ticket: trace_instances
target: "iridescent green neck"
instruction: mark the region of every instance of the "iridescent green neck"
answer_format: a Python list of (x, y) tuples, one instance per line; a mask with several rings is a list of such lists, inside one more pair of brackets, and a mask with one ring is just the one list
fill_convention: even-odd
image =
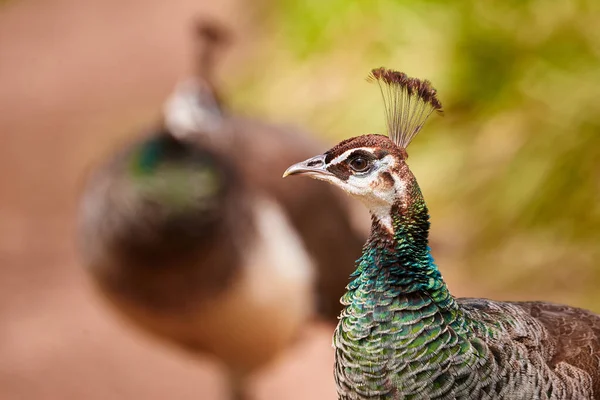
[(432, 257), (428, 241), (430, 223), (427, 207), (416, 182), (411, 187), (411, 192), (407, 200), (391, 207), (393, 233), (389, 232), (374, 218), (370, 237), (357, 264), (357, 269), (351, 276), (356, 278), (348, 285), (349, 291), (343, 300), (346, 305), (353, 301), (354, 291), (382, 293), (403, 299), (424, 295), (432, 300), (441, 312), (452, 314), (450, 319), (454, 321), (460, 312), (456, 303), (449, 291)]
[(155, 171), (160, 163), (162, 155), (162, 137), (156, 137), (142, 143), (138, 149), (133, 153), (130, 162), (130, 171), (136, 176), (141, 176), (148, 175)]
[(144, 141), (131, 153), (129, 161), (129, 174), (130, 182), (140, 195), (172, 211), (187, 211), (210, 209), (216, 205), (214, 200), (218, 197), (222, 184), (220, 173), (215, 156), (203, 150), (179, 141), (169, 134), (161, 133)]
[[(483, 347), (479, 339), (473, 339), (475, 328), (467, 312), (462, 309), (451, 295), (433, 260), (428, 243), (429, 223), (428, 210), (415, 181), (406, 184), (403, 196), (390, 210), (392, 229), (374, 217), (371, 235), (358, 262), (358, 267), (342, 301), (345, 306), (332, 343), (336, 349), (336, 380), (339, 393), (350, 393), (344, 399), (355, 398), (377, 400), (433, 398), (450, 385), (457, 385), (473, 377), (471, 373), (476, 368), (488, 375), (492, 373), (489, 368), (483, 371), (479, 349)], [(403, 177), (412, 177), (407, 173)]]

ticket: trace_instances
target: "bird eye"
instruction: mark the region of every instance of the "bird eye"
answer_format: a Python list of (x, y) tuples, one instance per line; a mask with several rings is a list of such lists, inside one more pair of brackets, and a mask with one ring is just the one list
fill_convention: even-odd
[(363, 172), (367, 170), (369, 166), (369, 162), (365, 158), (361, 157), (357, 157), (353, 159), (352, 159), (349, 164), (352, 169), (357, 172)]

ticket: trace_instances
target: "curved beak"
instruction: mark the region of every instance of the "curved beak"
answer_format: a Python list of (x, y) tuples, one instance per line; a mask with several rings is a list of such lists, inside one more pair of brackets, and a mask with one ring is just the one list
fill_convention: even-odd
[(332, 175), (326, 168), (325, 155), (319, 155), (306, 160), (295, 164), (291, 166), (284, 172), (283, 177), (284, 178), (291, 175), (305, 174), (311, 176), (317, 176)]

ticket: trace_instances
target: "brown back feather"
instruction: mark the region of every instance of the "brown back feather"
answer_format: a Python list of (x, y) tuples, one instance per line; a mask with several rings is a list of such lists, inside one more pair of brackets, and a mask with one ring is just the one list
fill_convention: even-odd
[(572, 365), (589, 373), (592, 378), (594, 393), (600, 394), (600, 316), (584, 309), (544, 302), (518, 302), (514, 304), (523, 309), (542, 324), (547, 330), (555, 350), (552, 359), (548, 362), (553, 366), (562, 362)]

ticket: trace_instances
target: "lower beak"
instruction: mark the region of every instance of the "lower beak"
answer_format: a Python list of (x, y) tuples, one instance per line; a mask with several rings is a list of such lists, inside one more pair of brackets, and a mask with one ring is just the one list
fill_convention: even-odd
[(326, 168), (325, 155), (319, 155), (295, 164), (291, 166), (284, 172), (283, 177), (284, 178), (290, 175), (295, 175), (302, 174), (322, 176), (325, 175), (332, 175)]

